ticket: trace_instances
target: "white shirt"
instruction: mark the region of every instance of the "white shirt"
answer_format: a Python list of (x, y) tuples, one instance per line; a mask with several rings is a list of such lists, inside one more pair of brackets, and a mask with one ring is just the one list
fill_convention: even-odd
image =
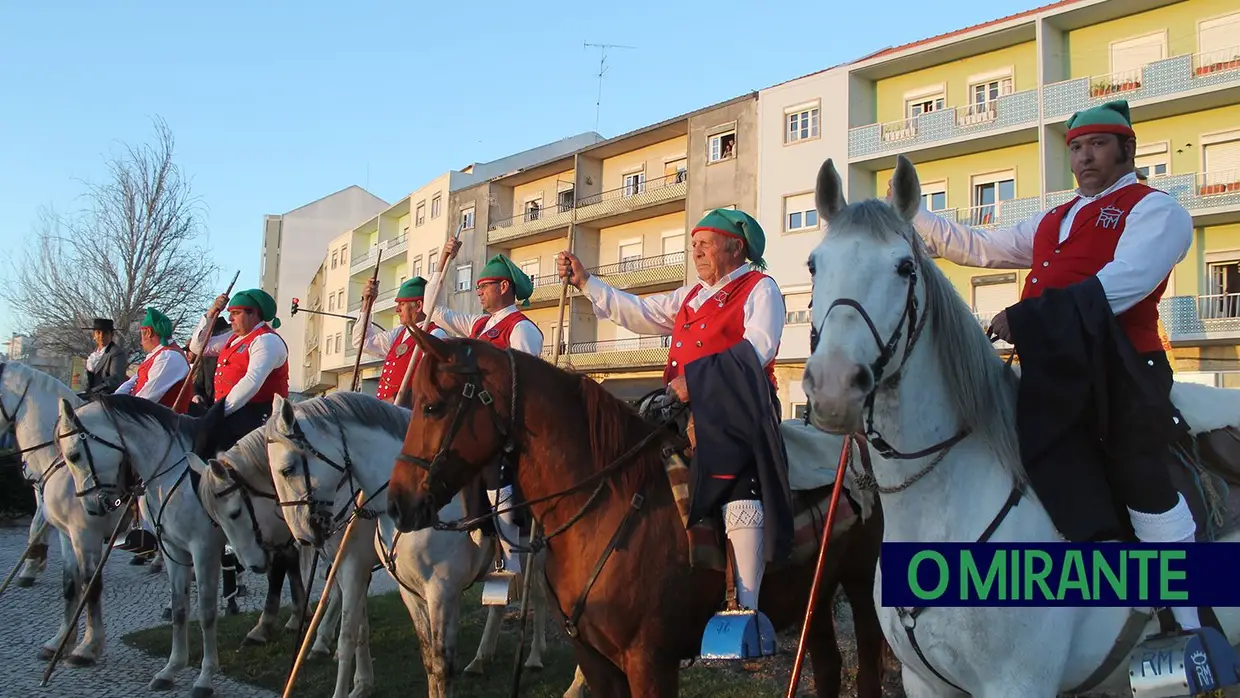
[[(225, 414), (230, 415), (243, 406), (256, 394), (271, 371), (285, 363), (288, 358), (287, 348), (281, 338), (273, 334), (263, 334), (251, 340), (247, 349), (249, 361), (246, 373), (225, 398)], [(204, 357), (218, 356), (234, 333), (221, 334), (206, 340), (206, 349), (202, 349), (204, 339), (209, 333), (208, 319), (204, 316), (199, 321), (193, 333), (189, 350)], [(267, 323), (261, 321), (245, 336), (237, 341), (243, 341)]]
[[(695, 284), (684, 286), (672, 292), (641, 297), (615, 289), (595, 275), (591, 275), (585, 285), (584, 293), (592, 301), (597, 318), (607, 319), (633, 332), (650, 335), (672, 333), (677, 315)], [(765, 366), (776, 357), (786, 318), (784, 301), (778, 285), (768, 276), (764, 276), (753, 288), (744, 305), (744, 337), (755, 349), (760, 365)], [(709, 286), (699, 279), (702, 289), (687, 303), (695, 311), (727, 285), (750, 270), (746, 263)]]
[[(372, 324), (366, 327), (365, 347), (360, 347), (364, 354), (382, 358), (386, 358), (388, 352), (393, 345), (403, 340), (403, 333), (406, 329), (404, 325), (400, 325), (390, 330), (376, 331)], [(360, 322), (354, 324), (351, 340), (353, 348), (359, 348), (363, 340), (363, 329)], [(445, 339), (449, 338), (442, 328), (437, 327), (429, 333), (439, 338)]]
[[(488, 318), (483, 330), (485, 332), (491, 329), (507, 316), (518, 311), (517, 306), (513, 304), (490, 315), (464, 313), (437, 306), (433, 310), (431, 316), (432, 321), (449, 331), (455, 337), (470, 337), (475, 323), (482, 318)], [(512, 348), (539, 357), (543, 346), (543, 335), (536, 325), (527, 319), (524, 319), (514, 325), (510, 334), (509, 343)]]
[(88, 356), (86, 360), (86, 370), (95, 373), (100, 369), (103, 361), (105, 352), (108, 348), (106, 344), (103, 348), (98, 348), (90, 354)]
[[(1193, 225), (1191, 216), (1172, 196), (1156, 190), (1141, 199), (1129, 212), (1112, 261), (1105, 265), (1097, 274), (1114, 314), (1118, 315), (1132, 307), (1150, 294), (1187, 255), (1193, 241)], [(1034, 236), (1042, 219), (1049, 212), (1043, 212), (1010, 228), (977, 229), (938, 216), (926, 210), (924, 205), (912, 223), (931, 251), (957, 264), (976, 267), (1028, 269), (1032, 264)], [(1061, 223), (1059, 234), (1060, 243), (1067, 238), (1076, 215), (1082, 207), (1101, 197), (1138, 182), (1135, 173), (1129, 173), (1098, 195), (1091, 197), (1081, 194)]]
[(144, 360), (151, 360), (147, 375), (147, 382), (135, 395), (133, 391), (138, 381), (138, 375), (136, 374), (118, 387), (114, 394), (132, 395), (157, 402), (162, 399), (169, 389), (179, 381), (188, 376), (190, 367), (188, 362), (182, 354), (172, 349), (165, 350), (161, 345), (148, 353)]

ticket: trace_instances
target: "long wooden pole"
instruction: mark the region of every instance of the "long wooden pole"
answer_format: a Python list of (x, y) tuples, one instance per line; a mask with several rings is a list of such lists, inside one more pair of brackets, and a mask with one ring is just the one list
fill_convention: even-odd
[[(196, 374), (200, 366), (206, 346), (209, 342), (214, 324), (218, 315), (208, 319), (206, 331), (207, 336), (200, 351), (196, 353), (194, 360), (190, 367), (189, 373), (182, 383), (174, 405), (174, 410), (181, 413), (187, 413), (189, 402), (193, 394), (192, 388)], [(240, 274), (240, 270), (238, 270), (223, 295), (229, 296)], [(186, 345), (192, 344), (192, 336)]]
[[(421, 329), (428, 332), (432, 316), (447, 273), (447, 267), (450, 260), (446, 258), (441, 263), (441, 267), (432, 277), (429, 292), (424, 295), (423, 310), (426, 316)], [(414, 367), (418, 362), (420, 347), (415, 345), (414, 349), (393, 404), (408, 409), (412, 406), (411, 388), (410, 383)], [(459, 240), (464, 225), (462, 221), (458, 226), (454, 234), (453, 240)]]
[[(361, 377), (360, 374), (360, 365), (362, 357), (364, 353), (366, 335), (369, 331), (370, 319), (373, 306), (377, 298), (373, 294), (369, 299), (364, 310), (362, 322), (363, 326), (362, 341), (361, 345), (358, 349), (356, 354), (351, 387), (351, 392), (359, 392)], [(374, 273), (371, 278), (372, 282), (377, 281), (383, 250), (379, 249), (377, 253)]]
[(49, 522), (45, 519), (32, 537), (30, 542), (18, 560), (12, 571), (8, 575), (0, 586), (0, 596), (2, 596), (7, 589), (18, 572), (29, 556), (33, 548), (49, 526)]
[(825, 523), (818, 557), (804, 620), (799, 639), (786, 698), (794, 698), (800, 679), (808, 634), (815, 608), (815, 604), (825, 563), (830, 536), (844, 479), (846, 466), (850, 456), (854, 438), (851, 433), (845, 436), (837, 468), (836, 478)]
[[(40, 687), (47, 687), (51, 676), (60, 660), (69, 638), (76, 635), (76, 628), (86, 604), (91, 594), (91, 590), (98, 585), (103, 570), (115, 544), (123, 525), (132, 519), (123, 513), (119, 517), (95, 570), (85, 587), (81, 592), (81, 596), (72, 620), (60, 642), (43, 675)], [(122, 512), (132, 504), (134, 495), (130, 495), (123, 503)]]
[(360, 518), (355, 511), (361, 507), (364, 500), (364, 493), (359, 491), (354, 500), (355, 512), (343, 534), (336, 554), (325, 581), (320, 600), (317, 605), (309, 626), (306, 630), (281, 698), (290, 698), (297, 677), (313, 639), (314, 635), (328, 605), (329, 595), (340, 567), (340, 562), (345, 551), (354, 527)]

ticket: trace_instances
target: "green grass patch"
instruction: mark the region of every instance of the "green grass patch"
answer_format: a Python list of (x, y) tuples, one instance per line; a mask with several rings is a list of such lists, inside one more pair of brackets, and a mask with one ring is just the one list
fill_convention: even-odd
[[(426, 681), (417, 637), (406, 609), (397, 592), (369, 596), (370, 646), (374, 665), (376, 698), (426, 695)], [(281, 693), (296, 649), (293, 634), (281, 630), (290, 610), (286, 609), (279, 624), (277, 637), (263, 647), (240, 647), (245, 635), (257, 622), (258, 612), (219, 618), (218, 629), (219, 657), (222, 673), (232, 679)], [(681, 672), (681, 696), (700, 698), (776, 698), (784, 695), (790, 661), (788, 652), (761, 664), (761, 670), (752, 674), (731, 666), (695, 666)], [(572, 681), (576, 664), (565, 634), (549, 622), (543, 671), (523, 669), (520, 694), (533, 698), (560, 698)], [(458, 675), (453, 694), (462, 698), (507, 698), (510, 692), (513, 662), (519, 630), (516, 620), (506, 620), (500, 633), (496, 657), (484, 676)], [(474, 658), (485, 625), (486, 609), (481, 604), (478, 586), (464, 594), (456, 661), (458, 672)], [(331, 698), (336, 678), (336, 663), (331, 659), (304, 663), (293, 692), (299, 698)], [(122, 641), (159, 659), (161, 666), (171, 649), (171, 624), (129, 633)], [(196, 622), (189, 623), (190, 666), (196, 666), (202, 655), (200, 628)], [(532, 627), (527, 630), (526, 655), (532, 638)], [(802, 690), (810, 688), (810, 680), (802, 679)], [(781, 648), (787, 648), (789, 640), (781, 637)], [(159, 669), (153, 661), (152, 671)]]

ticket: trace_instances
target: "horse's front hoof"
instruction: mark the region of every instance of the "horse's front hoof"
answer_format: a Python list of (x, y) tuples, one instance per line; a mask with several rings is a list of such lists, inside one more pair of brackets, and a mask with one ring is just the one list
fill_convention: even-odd
[(174, 682), (171, 680), (157, 677), (150, 682), (148, 689), (154, 691), (166, 691), (171, 690), (174, 686)]
[(242, 645), (243, 647), (262, 646), (267, 644), (266, 640), (261, 638), (257, 638), (247, 635), (243, 640)]
[(191, 698), (210, 698), (214, 693), (214, 689), (209, 686), (194, 686), (191, 692)]
[(476, 659), (470, 662), (463, 670), (463, 674), (474, 675), (480, 675), (484, 674), (485, 664)]
[(545, 668), (541, 662), (534, 664), (527, 662), (524, 666), (524, 668), (529, 670), (540, 671)]
[(20, 577), (16, 580), (16, 586), (23, 588), (31, 588), (34, 584), (34, 578)]
[(43, 661), (50, 661), (55, 654), (55, 650), (46, 647), (42, 647), (38, 653), (38, 658)]
[(308, 655), (308, 659), (315, 661), (325, 660), (332, 657), (332, 652), (327, 650), (311, 649)]
[(86, 657), (80, 655), (70, 654), (65, 660), (67, 665), (78, 668), (90, 667), (96, 665), (96, 660), (92, 658)]

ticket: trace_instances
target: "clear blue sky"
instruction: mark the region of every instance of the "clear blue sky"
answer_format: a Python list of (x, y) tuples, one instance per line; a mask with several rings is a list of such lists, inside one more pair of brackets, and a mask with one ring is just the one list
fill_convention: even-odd
[[(261, 215), (286, 211), (355, 183), (391, 202), (445, 170), (492, 159), (595, 128), (598, 49), (583, 49), (583, 41), (637, 46), (609, 51), (599, 132), (607, 137), (862, 56), (867, 53), (1035, 7), (1038, 0), (943, 0), (932, 10), (925, 0), (782, 2), (707, 2), (503, 3), (339, 1), (178, 3), (131, 0), (110, 3), (78, 0), (66, 2), (12, 2), (0, 9), (0, 255), (0, 279), (8, 281), (10, 255), (25, 246), (43, 204), (65, 212), (80, 205), (81, 182), (102, 178), (102, 156), (121, 141), (140, 142), (151, 135), (151, 116), (163, 116), (177, 139), (177, 159), (205, 204), (212, 252), (228, 273), (240, 268), (239, 289), (257, 285)], [(0, 338), (21, 327), (11, 308), (0, 299)]]

